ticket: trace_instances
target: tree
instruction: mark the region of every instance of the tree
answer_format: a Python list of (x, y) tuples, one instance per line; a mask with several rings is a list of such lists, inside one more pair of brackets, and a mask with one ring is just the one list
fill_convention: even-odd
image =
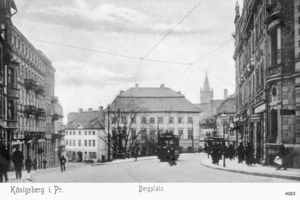
[[(144, 110), (135, 104), (133, 100), (124, 99), (120, 99), (116, 98), (114, 102), (108, 107), (109, 112), (105, 112), (105, 134), (99, 138), (108, 146), (110, 146), (112, 152), (113, 158), (124, 157), (129, 157), (134, 149), (138, 143), (138, 137), (147, 131), (142, 127), (137, 133), (136, 124), (136, 119), (138, 114), (144, 111)], [(110, 142), (108, 141), (110, 136)]]

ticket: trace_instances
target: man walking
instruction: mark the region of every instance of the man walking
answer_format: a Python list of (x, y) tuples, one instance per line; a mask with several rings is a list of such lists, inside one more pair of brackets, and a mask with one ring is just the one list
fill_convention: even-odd
[(275, 170), (281, 170), (279, 169), (283, 168), (283, 170), (287, 170), (286, 157), (288, 153), (287, 152), (283, 144), (279, 147), (279, 151), (278, 155), (282, 160), (282, 164), (278, 166), (279, 167)]
[(14, 166), (16, 174), (16, 179), (21, 179), (22, 177), (22, 170), (24, 157), (22, 152), (20, 151), (18, 147), (16, 147), (14, 152), (12, 156), (12, 159)]
[(65, 165), (66, 161), (66, 159), (63, 154), (60, 158), (60, 162), (61, 172), (64, 172), (66, 169)]
[(27, 173), (30, 173), (31, 171), (31, 169), (33, 165), (33, 163), (29, 155), (25, 161), (25, 166)]
[(43, 168), (46, 169), (47, 165), (47, 161), (45, 157), (42, 162), (43, 164)]
[(3, 182), (3, 176), (5, 180), (5, 182), (8, 182), (8, 178), (7, 173), (9, 167), (10, 157), (8, 150), (5, 148), (4, 144), (0, 143), (0, 183)]
[(245, 151), (243, 143), (241, 142), (237, 148), (236, 150), (237, 152), (238, 159), (238, 163), (242, 163), (244, 159), (245, 155), (245, 153), (244, 155)]

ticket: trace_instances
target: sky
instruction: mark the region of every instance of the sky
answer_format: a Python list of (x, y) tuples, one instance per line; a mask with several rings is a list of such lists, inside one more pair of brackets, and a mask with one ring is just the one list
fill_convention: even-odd
[[(80, 108), (86, 109), (91, 108), (96, 109), (100, 106), (106, 107), (120, 91), (128, 89), (138, 83), (140, 87), (159, 87), (162, 83), (176, 91), (181, 91), (192, 103), (200, 103), (200, 89), (203, 85), (206, 71), (211, 85), (214, 90), (215, 99), (222, 99), (226, 87), (231, 95), (235, 89), (234, 79), (235, 75), (233, 55), (234, 49), (234, 43), (232, 35), (234, 32), (235, 0), (54, 0), (15, 0), (19, 11), (13, 18), (13, 23), (37, 49), (41, 50), (49, 58), (56, 69), (55, 80), (55, 93), (63, 107), (65, 117), (70, 112), (75, 112)], [(169, 61), (179, 63), (193, 63), (193, 65), (160, 63), (143, 60), (139, 58)], [(111, 54), (125, 55), (130, 57), (115, 56)], [(99, 52), (105, 52), (110, 54), (104, 54)], [(66, 46), (80, 47), (72, 48)], [(162, 39), (169, 32), (168, 36)], [(155, 45), (160, 41), (160, 45)]]

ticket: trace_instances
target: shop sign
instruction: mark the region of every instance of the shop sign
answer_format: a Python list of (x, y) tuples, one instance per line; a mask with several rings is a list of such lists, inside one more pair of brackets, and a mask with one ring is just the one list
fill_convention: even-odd
[(266, 110), (266, 104), (263, 104), (255, 108), (254, 112), (256, 113), (260, 113)]
[(283, 115), (295, 115), (295, 110), (280, 110), (280, 114)]

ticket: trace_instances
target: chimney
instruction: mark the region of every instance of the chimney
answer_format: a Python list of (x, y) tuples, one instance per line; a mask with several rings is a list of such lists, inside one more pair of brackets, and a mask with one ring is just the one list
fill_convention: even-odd
[(224, 99), (228, 98), (228, 89), (224, 89)]
[(103, 112), (103, 106), (100, 106), (99, 108), (99, 112)]
[(181, 95), (182, 95), (181, 91), (176, 92)]
[(124, 91), (125, 90), (120, 90), (120, 94), (122, 94)]
[(138, 88), (139, 86), (139, 84), (135, 84), (135, 88)]
[(165, 84), (161, 84), (160, 87), (161, 88), (165, 88)]
[(93, 111), (93, 109), (92, 108), (88, 108), (88, 111)]
[(79, 113), (82, 113), (83, 111), (83, 109), (81, 107), (79, 110)]

